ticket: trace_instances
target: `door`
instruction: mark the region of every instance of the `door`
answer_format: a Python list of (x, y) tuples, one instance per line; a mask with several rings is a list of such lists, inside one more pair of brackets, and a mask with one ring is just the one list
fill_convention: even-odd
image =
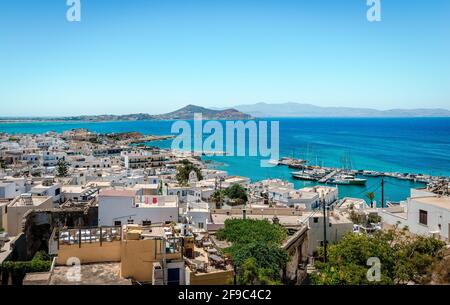
[(176, 268), (172, 269), (168, 269), (168, 285), (180, 285), (180, 270), (179, 268)]

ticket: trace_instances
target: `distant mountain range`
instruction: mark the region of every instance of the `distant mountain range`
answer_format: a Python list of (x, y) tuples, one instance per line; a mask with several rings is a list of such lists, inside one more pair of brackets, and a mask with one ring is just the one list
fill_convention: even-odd
[(195, 113), (202, 113), (203, 119), (208, 120), (250, 120), (254, 118), (299, 117), (299, 118), (312, 117), (363, 117), (378, 118), (401, 117), (450, 117), (450, 111), (446, 109), (402, 109), (380, 110), (365, 108), (337, 107), (322, 107), (309, 104), (291, 103), (272, 104), (264, 103), (258, 103), (250, 105), (241, 105), (231, 108), (223, 109), (217, 108), (211, 109), (193, 105), (189, 105), (175, 111), (166, 114), (154, 115), (144, 113), (120, 115), (87, 115), (64, 117), (7, 117), (0, 118), (0, 122), (23, 122), (56, 121), (131, 121), (154, 120), (192, 120)]
[(291, 103), (272, 104), (264, 103), (259, 103), (251, 105), (243, 105), (235, 106), (234, 109), (255, 117), (265, 118), (274, 117), (375, 117), (373, 118), (390, 117), (450, 117), (450, 111), (446, 109), (402, 109), (380, 110), (365, 108), (337, 107), (322, 107), (309, 104)]
[(166, 114), (154, 115), (144, 113), (120, 115), (111, 115), (107, 114), (101, 115), (87, 115), (64, 117), (6, 117), (0, 118), (0, 122), (32, 122), (65, 121), (93, 121), (97, 122), (104, 121), (131, 121), (154, 120), (192, 120), (195, 113), (202, 113), (202, 118), (206, 120), (249, 120), (254, 118), (251, 115), (245, 114), (235, 109), (231, 109), (215, 110), (193, 105), (189, 105), (178, 110)]
[(194, 105), (189, 105), (176, 111), (161, 115), (156, 115), (154, 119), (167, 120), (180, 120), (178, 119), (186, 120), (193, 119), (195, 113), (202, 113), (202, 118), (208, 120), (247, 120), (252, 119), (252, 116), (241, 112), (235, 109), (229, 108), (231, 109), (215, 110), (206, 108)]

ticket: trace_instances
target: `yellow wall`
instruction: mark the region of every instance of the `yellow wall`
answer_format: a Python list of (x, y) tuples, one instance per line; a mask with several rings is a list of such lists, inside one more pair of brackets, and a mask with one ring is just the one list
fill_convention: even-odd
[(19, 235), (22, 231), (22, 225), (23, 217), (29, 210), (44, 209), (49, 209), (53, 207), (52, 197), (46, 197), (48, 198), (38, 206), (30, 205), (31, 206), (16, 205), (15, 203), (11, 203), (7, 208), (7, 213), (3, 217), (3, 226), (4, 228), (10, 236), (15, 236)]
[(120, 254), (121, 242), (119, 241), (115, 241), (111, 242), (103, 242), (101, 247), (99, 242), (93, 243), (82, 243), (81, 247), (80, 249), (78, 244), (72, 245), (61, 245), (58, 252), (58, 256), (57, 265), (65, 265), (68, 259), (72, 257), (76, 257), (80, 260), (82, 264), (90, 263), (111, 262), (120, 262), (121, 258)]
[(190, 272), (190, 285), (228, 285), (234, 282), (233, 281), (234, 274), (232, 270), (222, 270), (224, 271), (220, 271), (209, 273), (198, 273)]
[(121, 253), (121, 277), (126, 278), (131, 277), (138, 281), (147, 282), (151, 282), (152, 278), (153, 262), (155, 262), (155, 240), (130, 240), (122, 242)]
[[(152, 282), (153, 262), (161, 262), (163, 257), (161, 253), (161, 240), (148, 240), (131, 240), (108, 242), (104, 242), (101, 247), (99, 242), (93, 243), (82, 243), (80, 248), (78, 244), (72, 245), (60, 245), (57, 262), (58, 265), (65, 265), (68, 259), (72, 257), (79, 258), (82, 264), (89, 263), (114, 262), (121, 262), (121, 277), (126, 278), (132, 278), (138, 281), (145, 282)], [(166, 260), (182, 260), (181, 253), (166, 254)]]
[(143, 188), (143, 195), (145, 196), (158, 195), (158, 190), (152, 189)]

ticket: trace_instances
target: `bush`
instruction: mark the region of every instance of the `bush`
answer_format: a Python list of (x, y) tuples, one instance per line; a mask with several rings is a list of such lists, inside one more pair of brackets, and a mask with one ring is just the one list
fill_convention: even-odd
[(51, 257), (44, 251), (38, 251), (35, 255), (31, 261), (6, 261), (0, 266), (0, 270), (2, 273), (5, 272), (12, 275), (13, 281), (18, 284), (22, 283), (23, 279), (27, 273), (44, 272), (50, 271), (51, 266), (52, 262)]
[(226, 189), (225, 190), (225, 195), (231, 199), (237, 201), (246, 203), (248, 200), (247, 194), (245, 188), (238, 184), (234, 184)]
[(229, 219), (225, 221), (225, 227), (216, 233), (216, 237), (220, 240), (226, 240), (233, 243), (248, 243), (255, 242), (280, 244), (287, 236), (287, 230), (280, 226), (272, 224), (268, 220), (240, 219)]
[(192, 171), (196, 171), (195, 172), (199, 181), (203, 179), (200, 169), (188, 160), (183, 160), (181, 165), (177, 168), (176, 178), (179, 184), (184, 185), (186, 185), (189, 181), (189, 176)]
[(236, 219), (230, 219), (225, 221), (225, 228), (220, 230), (216, 233), (216, 237), (220, 240), (226, 240), (232, 243), (231, 247), (224, 249), (226, 253), (230, 254), (236, 267), (238, 268), (238, 276), (239, 284), (275, 284), (281, 282), (280, 272), (286, 265), (289, 258), (288, 253), (280, 246), (282, 242), (287, 236), (287, 230), (277, 224), (272, 224), (266, 220)]
[[(418, 282), (426, 275), (430, 266), (435, 262), (440, 260), (440, 255), (445, 243), (432, 237), (425, 237), (421, 236), (415, 237), (408, 236), (404, 231), (392, 230), (388, 231), (381, 231), (371, 235), (363, 235), (348, 233), (339, 243), (328, 246), (328, 263), (316, 262), (317, 273), (311, 276), (312, 283), (317, 284), (344, 284), (348, 285), (361, 284), (404, 284), (411, 281)], [(368, 269), (367, 262), (370, 257), (375, 257), (379, 259), (381, 263), (381, 280), (378, 282), (370, 282), (367, 278), (367, 273)], [(319, 251), (321, 257), (323, 257), (323, 247)]]

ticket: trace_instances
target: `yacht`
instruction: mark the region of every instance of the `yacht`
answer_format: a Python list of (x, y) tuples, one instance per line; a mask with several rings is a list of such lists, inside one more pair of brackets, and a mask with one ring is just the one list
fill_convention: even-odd
[(334, 178), (332, 178), (327, 182), (332, 184), (351, 185), (360, 185), (362, 186), (366, 184), (367, 180), (368, 179), (356, 178), (354, 176), (348, 175), (341, 175)]

